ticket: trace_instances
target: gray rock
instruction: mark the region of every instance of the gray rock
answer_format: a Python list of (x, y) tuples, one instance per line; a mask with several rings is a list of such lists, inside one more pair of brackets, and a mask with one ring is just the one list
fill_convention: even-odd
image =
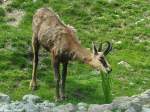
[(142, 112), (150, 112), (150, 108), (143, 107), (142, 110)]
[[(142, 105), (140, 104), (131, 102), (131, 103), (128, 109), (130, 110), (135, 110), (137, 112), (141, 112), (142, 110)], [(132, 108), (133, 108), (134, 109), (132, 109)]]
[(36, 104), (36, 103), (40, 102), (40, 97), (30, 94), (23, 96), (23, 101), (27, 102), (28, 103), (32, 102), (32, 103)]
[(150, 103), (146, 103), (148, 104), (143, 105), (143, 107), (150, 108)]
[(17, 101), (15, 102), (13, 102), (9, 104), (9, 105), (12, 111), (13, 110), (15, 112), (23, 112), (24, 110), (24, 103)]
[(0, 103), (9, 103), (10, 101), (10, 97), (8, 95), (1, 93), (0, 94)]
[(114, 111), (108, 110), (103, 111), (106, 112), (112, 112)]
[(0, 112), (150, 112), (150, 90), (148, 90), (143, 93), (139, 95), (135, 95), (131, 97), (126, 97), (128, 96), (123, 97), (119, 97), (114, 100), (113, 101), (111, 104), (105, 104), (101, 105), (95, 104), (91, 104), (89, 105), (85, 103), (78, 103), (76, 106), (70, 103), (63, 105), (56, 106), (56, 104), (48, 101), (40, 102), (40, 98), (38, 96), (30, 95), (26, 95), (23, 97), (23, 101), (11, 101), (10, 103), (10, 99), (9, 96), (4, 94), (0, 93)]
[(150, 103), (150, 96), (148, 94), (142, 93), (142, 94), (138, 96), (140, 97), (138, 97), (143, 105), (147, 103)]
[(132, 98), (125, 96), (123, 97), (119, 97), (114, 100), (113, 99), (112, 106), (113, 104), (113, 109), (125, 110), (128, 109), (129, 105), (130, 106), (132, 99)]
[(118, 65), (119, 65), (123, 66), (127, 68), (131, 68), (131, 65), (124, 61), (120, 61), (119, 63), (118, 61)]
[(46, 100), (46, 101), (43, 102), (43, 105), (47, 107), (53, 108), (57, 105), (54, 103), (50, 103), (50, 102)]
[(26, 103), (24, 106), (24, 108), (25, 112), (40, 112), (40, 111), (39, 107), (34, 104), (31, 102), (30, 103)]
[(88, 104), (84, 103), (80, 102), (82, 103), (79, 103), (77, 104), (78, 112), (87, 112), (88, 108)]
[(101, 105), (95, 104), (91, 104), (88, 109), (88, 112), (103, 112), (108, 111), (113, 109), (112, 105), (110, 104), (105, 104)]
[(65, 105), (62, 105), (58, 106), (53, 109), (53, 112), (75, 112), (77, 110), (76, 106), (72, 105), (74, 104), (69, 103)]
[(132, 100), (133, 103), (137, 103), (142, 104), (140, 99), (137, 97)]
[(1, 108), (0, 106), (0, 112), (8, 112), (6, 111), (10, 112), (11, 110), (11, 106), (10, 108), (9, 104), (4, 104), (4, 106), (3, 104)]
[(142, 111), (137, 111), (132, 107), (128, 108), (125, 112), (140, 112)]
[(45, 101), (42, 103), (38, 103), (37, 106), (39, 108), (40, 112), (52, 112), (53, 108), (57, 105), (54, 103), (50, 103), (49, 101)]
[(2, 105), (0, 108), (0, 112), (8, 112), (6, 111), (11, 112), (24, 112), (25, 111), (24, 108), (24, 104), (23, 104), (19, 102), (12, 102), (14, 103), (6, 104)]
[(149, 89), (145, 91), (144, 94), (148, 94), (150, 97), (150, 89)]

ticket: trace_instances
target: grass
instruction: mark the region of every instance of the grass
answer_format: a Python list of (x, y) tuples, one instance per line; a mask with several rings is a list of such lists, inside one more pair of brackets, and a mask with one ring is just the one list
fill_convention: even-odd
[(102, 87), (104, 95), (105, 103), (110, 103), (112, 100), (111, 87), (111, 76), (106, 74), (101, 73), (102, 79)]
[[(18, 27), (14, 27), (7, 24), (7, 18), (4, 9), (0, 8), (0, 30), (0, 91), (7, 94), (11, 96), (13, 100), (17, 100), (21, 99), (23, 95), (32, 93), (38, 95), (44, 99), (49, 99), (50, 101), (54, 101), (54, 90), (55, 88), (53, 78), (53, 70), (52, 68), (49, 54), (43, 50), (41, 50), (40, 60), (38, 70), (38, 83), (40, 87), (37, 91), (33, 92), (28, 89), (29, 83), (31, 78), (32, 68), (31, 43), (32, 30), (31, 29), (32, 17), (37, 9), (44, 6), (51, 7), (60, 15), (60, 17), (64, 22), (73, 26), (77, 29), (77, 34), (82, 43), (83, 46), (90, 48), (92, 41), (100, 42), (108, 40), (113, 42), (113, 50), (108, 58), (113, 70), (111, 74), (112, 82), (112, 98), (125, 95), (131, 96), (131, 95), (140, 93), (147, 89), (149, 89), (150, 85), (150, 52), (150, 9), (150, 5), (149, 1), (143, 0), (112, 0), (110, 3), (106, 0), (75, 0), (71, 1), (67, 0), (39, 0), (35, 3), (32, 2), (32, 0), (13, 0), (12, 4), (7, 7), (10, 7), (6, 10), (20, 9), (25, 11), (26, 13)], [(61, 103), (65, 103), (70, 102), (75, 103), (81, 102), (94, 103), (103, 103), (105, 102), (102, 89), (102, 83), (101, 76), (97, 75), (95, 71), (90, 67), (79, 62), (70, 62), (68, 70), (68, 75), (66, 84), (67, 88), (67, 94), (69, 97), (69, 99)], [(122, 66), (117, 64), (119, 62), (123, 60), (127, 62), (131, 65), (131, 68), (126, 68)], [(116, 41), (121, 41), (121, 44), (115, 44)], [(138, 37), (141, 40), (144, 42), (140, 42), (136, 38)]]

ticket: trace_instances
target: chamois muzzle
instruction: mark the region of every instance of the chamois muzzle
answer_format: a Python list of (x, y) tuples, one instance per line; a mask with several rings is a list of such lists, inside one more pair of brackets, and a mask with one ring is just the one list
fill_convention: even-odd
[(111, 73), (112, 69), (110, 67), (107, 71), (107, 74)]

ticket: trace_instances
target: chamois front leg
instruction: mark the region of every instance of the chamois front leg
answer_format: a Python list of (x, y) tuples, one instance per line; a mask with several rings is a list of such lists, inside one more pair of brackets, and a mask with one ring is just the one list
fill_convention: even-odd
[(65, 85), (67, 73), (67, 68), (68, 62), (67, 62), (63, 63), (62, 77), (61, 82), (61, 86), (60, 91), (61, 99), (64, 100), (66, 98), (65, 93)]
[(33, 58), (33, 66), (32, 75), (32, 79), (30, 83), (30, 87), (33, 91), (34, 90), (37, 88), (36, 75), (37, 75), (36, 70), (37, 72), (38, 59), (39, 45), (39, 43), (37, 39), (37, 37), (36, 39), (33, 35), (32, 43), (33, 53), (34, 57)]
[(60, 75), (59, 71), (60, 61), (59, 63), (58, 59), (53, 59), (53, 63), (54, 73), (54, 78), (55, 82), (56, 86), (55, 84), (56, 88), (56, 96), (55, 101), (59, 101), (60, 100), (59, 89), (60, 85), (59, 87), (60, 81)]

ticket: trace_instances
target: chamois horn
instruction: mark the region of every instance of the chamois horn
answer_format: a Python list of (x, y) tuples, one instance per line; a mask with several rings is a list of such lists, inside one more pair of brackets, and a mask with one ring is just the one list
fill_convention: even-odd
[(103, 42), (106, 43), (107, 43), (107, 47), (104, 52), (105, 57), (112, 49), (112, 44), (108, 41)]

